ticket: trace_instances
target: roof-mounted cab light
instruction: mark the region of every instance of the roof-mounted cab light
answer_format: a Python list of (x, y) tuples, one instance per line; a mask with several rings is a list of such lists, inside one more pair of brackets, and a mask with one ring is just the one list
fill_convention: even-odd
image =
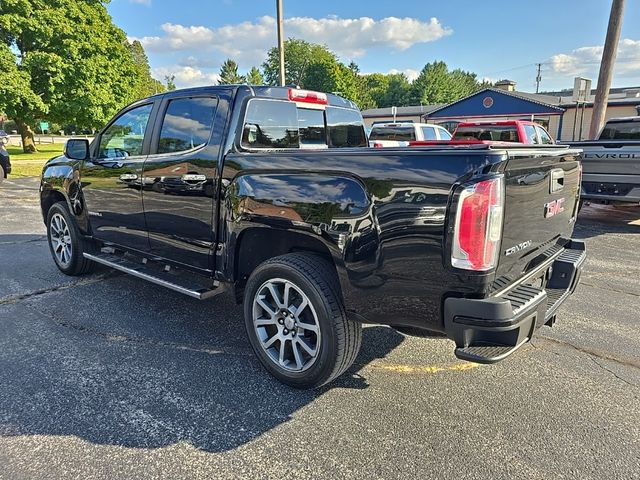
[(326, 94), (319, 92), (311, 91), (307, 90), (290, 88), (289, 91), (289, 99), (294, 102), (309, 103), (321, 105), (328, 105), (328, 98)]

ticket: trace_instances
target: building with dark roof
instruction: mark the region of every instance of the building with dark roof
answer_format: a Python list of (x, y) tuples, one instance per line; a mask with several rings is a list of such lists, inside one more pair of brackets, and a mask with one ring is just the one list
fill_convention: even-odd
[[(595, 91), (591, 91), (584, 102), (577, 104), (573, 98), (573, 92), (569, 90), (558, 92), (530, 93), (517, 91), (515, 82), (507, 80), (499, 81), (494, 87), (484, 89), (450, 104), (409, 107), (398, 107), (396, 121), (410, 121), (442, 124), (452, 131), (460, 121), (503, 120), (514, 119), (533, 120), (545, 126), (551, 135), (560, 140), (586, 139), (590, 125)], [(640, 87), (611, 89), (609, 99), (606, 118), (640, 115)], [(379, 121), (392, 121), (391, 108), (366, 110), (362, 113), (368, 126)]]

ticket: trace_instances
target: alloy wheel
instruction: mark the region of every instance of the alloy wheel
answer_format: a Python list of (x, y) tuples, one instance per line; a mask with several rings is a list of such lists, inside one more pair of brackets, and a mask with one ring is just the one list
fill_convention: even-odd
[(260, 346), (276, 366), (288, 372), (303, 372), (313, 365), (318, 357), (321, 341), (321, 332), (317, 314), (307, 295), (291, 281), (279, 278), (269, 280), (262, 284), (255, 294), (253, 304), (253, 324)]
[(54, 254), (60, 265), (67, 267), (71, 263), (72, 257), (72, 241), (69, 227), (64, 217), (60, 213), (56, 213), (51, 217), (50, 230), (50, 240)]

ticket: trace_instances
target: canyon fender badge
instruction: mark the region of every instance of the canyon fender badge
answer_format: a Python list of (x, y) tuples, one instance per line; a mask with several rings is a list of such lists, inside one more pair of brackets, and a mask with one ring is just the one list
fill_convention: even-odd
[(549, 202), (544, 205), (544, 217), (549, 218), (564, 212), (564, 209), (565, 197)]
[(509, 248), (505, 250), (505, 255), (508, 256), (526, 249), (530, 247), (532, 244), (532, 240), (528, 240)]
[(87, 212), (89, 216), (102, 217), (102, 214), (98, 212), (95, 212), (89, 211)]

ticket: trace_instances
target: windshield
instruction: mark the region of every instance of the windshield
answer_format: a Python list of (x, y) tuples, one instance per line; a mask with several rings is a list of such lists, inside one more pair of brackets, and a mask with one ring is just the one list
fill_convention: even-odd
[(382, 127), (374, 126), (370, 135), (370, 140), (381, 140), (404, 141), (412, 141), (416, 139), (414, 127), (410, 126), (410, 127), (390, 126)]
[(626, 122), (610, 122), (606, 124), (600, 136), (600, 140), (640, 140), (640, 121), (628, 121)]
[(471, 140), (469, 139), (492, 141), (515, 142), (520, 142), (516, 126), (485, 125), (477, 126), (468, 126), (458, 127), (453, 136), (453, 140)]

